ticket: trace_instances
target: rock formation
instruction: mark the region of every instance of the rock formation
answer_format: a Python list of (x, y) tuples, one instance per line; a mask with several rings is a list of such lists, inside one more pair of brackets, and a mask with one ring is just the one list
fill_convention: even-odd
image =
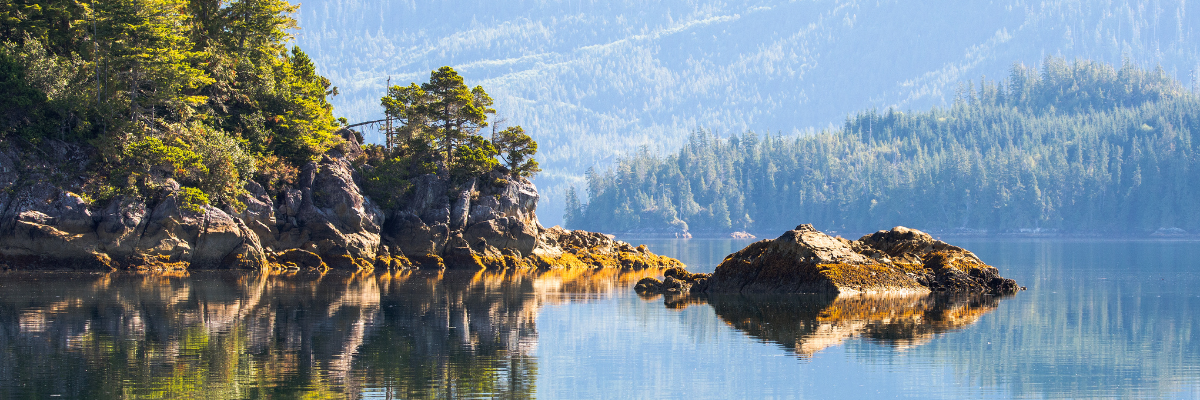
[(969, 251), (937, 240), (918, 230), (900, 227), (864, 236), (856, 241), (828, 236), (805, 223), (775, 239), (759, 241), (725, 258), (711, 274), (672, 273), (666, 281), (644, 280), (636, 288), (643, 293), (671, 293), (672, 289), (686, 293), (818, 293), (831, 294), (960, 292), (994, 294), (1011, 294), (1023, 289), (1012, 280), (1000, 277), (997, 269), (984, 263)]
[(84, 147), (52, 141), (43, 155), (9, 147), (0, 151), (0, 264), (9, 268), (59, 269), (322, 268), (357, 270), (411, 268), (504, 268), (619, 267), (629, 269), (682, 266), (677, 260), (659, 256), (602, 234), (541, 227), (534, 212), (539, 196), (534, 185), (524, 178), (495, 172), (457, 187), (433, 174), (419, 177), (396, 210), (383, 210), (361, 192), (359, 170), (352, 162), (360, 148), (353, 142), (303, 166), (295, 186), (273, 196), (256, 183), (247, 183), (243, 209), (204, 207), (198, 212), (180, 206), (179, 185), (168, 178), (162, 184), (162, 194), (153, 199), (117, 196), (100, 205), (81, 196), (89, 155)]

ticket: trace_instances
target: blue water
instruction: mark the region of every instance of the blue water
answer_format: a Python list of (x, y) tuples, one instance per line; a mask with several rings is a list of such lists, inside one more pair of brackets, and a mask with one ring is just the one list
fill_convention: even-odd
[[(177, 275), (0, 272), (0, 398), (292, 398), (296, 397), (423, 398), (1088, 398), (1200, 398), (1200, 261), (1200, 241), (948, 239), (971, 251), (1029, 289), (1008, 298), (879, 298), (717, 297), (705, 299), (641, 298), (629, 289), (643, 274), (561, 272), (506, 274), (489, 273), (275, 274), (200, 272)], [(750, 240), (641, 240), (657, 253), (680, 257), (693, 271), (708, 272), (725, 256)]]

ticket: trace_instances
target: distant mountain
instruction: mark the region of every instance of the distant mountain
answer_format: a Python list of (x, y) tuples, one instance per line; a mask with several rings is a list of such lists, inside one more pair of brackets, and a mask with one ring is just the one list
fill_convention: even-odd
[(852, 116), (840, 129), (802, 136), (776, 136), (748, 133), (722, 139), (698, 130), (678, 152), (664, 157), (641, 153), (620, 160), (615, 167), (587, 174), (588, 203), (567, 191), (567, 228), (640, 234), (729, 236), (736, 231), (775, 233), (804, 222), (840, 232), (871, 232), (882, 227), (903, 226), (944, 233), (1163, 235), (1200, 233), (1200, 214), (1194, 205), (1200, 189), (1200, 97), (1158, 69), (1140, 69), (1129, 64), (1119, 68), (1085, 60), (1069, 62), (1051, 56), (1040, 68), (1014, 67), (1008, 79), (972, 84), (950, 107), (921, 112), (867, 111)]
[[(1167, 74), (1194, 87), (1200, 62), (1200, 5), (1183, 1), (1051, 1), (1003, 0), (984, 2), (938, 1), (662, 1), (414, 1), (310, 0), (300, 7), (298, 42), (342, 93), (333, 99), (338, 114), (357, 122), (381, 115), (378, 103), (390, 75), (393, 84), (425, 81), (430, 71), (445, 64), (455, 67), (471, 85), (483, 85), (495, 98), (499, 117), (525, 128), (540, 144), (543, 172), (536, 182), (550, 195), (541, 219), (548, 224), (559, 223), (565, 184), (581, 185), (588, 166), (609, 165), (614, 158), (646, 145), (652, 152), (675, 152), (694, 128), (704, 128), (723, 136), (747, 131), (795, 133), (841, 124), (851, 112), (872, 108), (924, 109), (951, 104), (963, 81), (982, 77), (1005, 79), (1014, 61), (1036, 66), (1046, 57), (1083, 58), (1120, 65), (1125, 59), (1144, 67), (1161, 66)], [(377, 134), (368, 133), (368, 141), (381, 141)]]

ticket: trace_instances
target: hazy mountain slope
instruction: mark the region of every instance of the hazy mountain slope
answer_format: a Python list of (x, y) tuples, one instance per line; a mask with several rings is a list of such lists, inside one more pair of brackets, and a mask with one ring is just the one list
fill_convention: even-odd
[(795, 132), (840, 122), (851, 112), (872, 107), (926, 108), (951, 102), (959, 82), (984, 76), (1004, 78), (1013, 62), (1037, 64), (1047, 55), (1088, 58), (1118, 64), (1125, 58), (1142, 65), (1162, 65), (1167, 72), (1188, 83), (1200, 59), (1200, 33), (1191, 28), (1200, 20), (1200, 5), (1183, 1), (1017, 1), (965, 2), (944, 0), (917, 2), (879, 1), (704, 1), (626, 2), (546, 1), (538, 2), (309, 0), (301, 6), (298, 42), (342, 92), (334, 100), (339, 114), (356, 121), (378, 117), (378, 100), (389, 75), (398, 84), (427, 80), (429, 71), (443, 65), (455, 66), (471, 85), (482, 84), (496, 99), (499, 116), (524, 127), (540, 144), (544, 172), (537, 182), (552, 195), (541, 216), (551, 224), (559, 219), (554, 188), (577, 179), (587, 167), (643, 145), (674, 151), (693, 127), (704, 127), (725, 135), (746, 130)]

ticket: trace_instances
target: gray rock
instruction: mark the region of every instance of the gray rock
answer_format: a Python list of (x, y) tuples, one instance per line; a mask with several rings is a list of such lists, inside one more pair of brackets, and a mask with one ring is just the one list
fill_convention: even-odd
[(318, 243), (318, 255), (327, 261), (335, 259), (349, 259), (353, 262), (334, 262), (338, 267), (351, 268), (351, 265), (369, 265), (375, 258), (381, 242), (381, 231), (384, 220), (382, 211), (362, 194), (354, 180), (353, 166), (344, 158), (325, 155), (319, 163), (309, 163), (302, 170), (298, 183), (299, 189), (286, 191), (281, 197), (278, 213), (286, 219), (280, 221), (275, 231), (279, 233), (270, 246), (278, 251), (301, 247), (308, 243)]

